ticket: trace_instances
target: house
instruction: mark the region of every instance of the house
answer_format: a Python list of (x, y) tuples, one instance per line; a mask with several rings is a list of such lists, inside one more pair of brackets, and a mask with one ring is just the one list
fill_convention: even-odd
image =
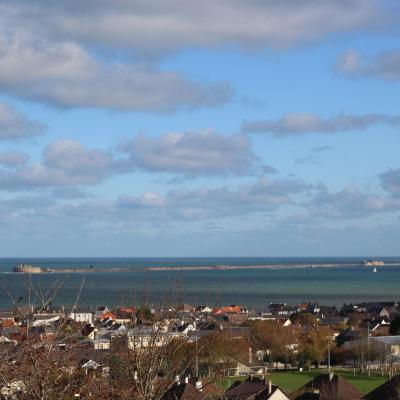
[(99, 369), (101, 366), (101, 364), (100, 364), (95, 361), (90, 359), (91, 360), (83, 360), (81, 366), (82, 369), (84, 369), (86, 374), (91, 371)]
[(296, 311), (299, 312), (304, 312), (308, 311), (309, 305), (309, 303), (301, 303), (296, 307)]
[(196, 323), (198, 331), (199, 330), (213, 331), (218, 329), (218, 327), (214, 320), (208, 320), (204, 321), (201, 321)]
[(263, 313), (259, 312), (257, 313), (253, 311), (248, 314), (248, 320), (251, 321), (261, 321), (265, 320), (269, 318), (273, 318), (271, 313)]
[(369, 314), (370, 317), (389, 317), (398, 312), (397, 308), (398, 304), (394, 302), (364, 302), (366, 303), (350, 304), (344, 304), (341, 310), (341, 314), (347, 314), (355, 312)]
[(114, 312), (109, 311), (101, 314), (100, 318), (97, 319), (100, 319), (102, 321), (106, 320), (110, 320), (114, 321), (116, 320), (116, 316)]
[(186, 336), (195, 331), (196, 329), (196, 324), (194, 323), (179, 321), (180, 322), (171, 325), (170, 330), (172, 332), (181, 334), (182, 336)]
[(389, 336), (390, 322), (384, 318), (380, 318), (382, 319), (376, 321), (372, 321), (372, 323), (370, 326), (370, 331), (373, 336)]
[(102, 315), (110, 312), (110, 311), (107, 306), (99, 306), (101, 307), (97, 307), (95, 314), (95, 318), (97, 319), (101, 319), (103, 318)]
[(241, 360), (243, 361), (237, 361), (235, 366), (229, 369), (229, 376), (236, 376), (257, 375), (264, 375), (267, 371), (267, 367), (263, 365), (262, 366), (260, 362), (253, 362), (245, 361)]
[(254, 357), (253, 351), (250, 346), (248, 352), (248, 357), (239, 357), (232, 362), (232, 367), (229, 371), (229, 376), (257, 375), (264, 375), (267, 371), (266, 366), (261, 363), (257, 356)]
[(0, 319), (0, 327), (3, 328), (7, 327), (11, 327), (15, 325), (16, 325), (14, 317), (3, 317), (1, 318)]
[(209, 314), (212, 313), (213, 309), (211, 307), (202, 305), (203, 306), (200, 306), (196, 307), (195, 311), (199, 313)]
[(115, 321), (118, 323), (124, 324), (128, 324), (136, 321), (136, 308), (134, 307), (120, 307), (116, 309), (115, 316)]
[(195, 341), (213, 334), (219, 329), (215, 323), (216, 322), (205, 321), (203, 321), (196, 324), (196, 330), (192, 331), (189, 335), (187, 339), (188, 342), (191, 343), (195, 342)]
[(89, 324), (93, 323), (94, 319), (94, 312), (89, 308), (87, 309), (76, 309), (69, 314), (69, 318), (70, 318), (75, 321), (81, 323), (89, 323)]
[(400, 400), (400, 376), (398, 375), (391, 379), (364, 396), (362, 399), (365, 400)]
[(180, 382), (179, 378), (178, 376), (178, 380), (162, 395), (161, 400), (209, 400), (217, 398), (220, 398), (218, 388), (214, 385), (204, 384), (200, 381), (187, 378), (185, 378), (184, 382)]
[(331, 373), (329, 374), (321, 374), (317, 376), (305, 385), (296, 391), (293, 397), (294, 400), (333, 400), (331, 399), (340, 400), (361, 400), (362, 396), (362, 393), (341, 376)]
[(128, 331), (128, 330), (124, 325), (120, 324), (113, 323), (106, 326), (101, 327), (97, 328), (94, 332), (95, 339), (106, 339), (110, 340), (115, 337), (119, 337), (127, 335)]
[(92, 324), (86, 324), (82, 329), (81, 331), (82, 335), (90, 339), (95, 339), (98, 329)]
[(400, 358), (400, 335), (395, 335), (397, 336), (384, 336), (370, 337), (370, 339), (371, 343), (375, 343), (376, 344), (383, 349), (386, 353), (392, 357), (396, 358)]
[(127, 334), (128, 342), (128, 348), (130, 349), (152, 347), (160, 347), (167, 343), (171, 341), (174, 336), (173, 333), (162, 331), (164, 330), (159, 330), (153, 326), (140, 326), (133, 329), (129, 329)]
[(108, 376), (109, 374), (109, 368), (108, 366), (104, 366), (98, 362), (92, 359), (86, 359), (88, 360), (83, 359), (82, 361), (81, 359), (80, 367), (84, 370), (86, 375), (91, 374), (97, 376)]
[(225, 320), (226, 320), (231, 324), (241, 324), (245, 323), (248, 319), (248, 317), (247, 313), (229, 313), (225, 316)]
[(261, 314), (249, 316), (248, 320), (253, 321), (270, 321), (275, 322), (283, 326), (287, 327), (292, 325), (291, 319), (283, 316), (274, 315), (271, 313), (261, 313)]
[(321, 314), (321, 319), (320, 317), (319, 323), (320, 325), (331, 326), (346, 324), (349, 320), (349, 318), (347, 317), (337, 315), (329, 314)]
[(345, 343), (361, 339), (363, 337), (360, 331), (350, 328), (349, 328), (340, 332), (336, 337), (336, 341), (339, 347)]
[(95, 340), (91, 340), (90, 342), (95, 350), (109, 350), (111, 346), (111, 341), (108, 339), (93, 339)]
[(192, 313), (196, 311), (196, 308), (186, 303), (183, 304), (179, 306), (178, 307), (178, 312), (183, 313)]
[(113, 323), (109, 328), (109, 330), (113, 332), (113, 335), (118, 335), (116, 336), (124, 335), (127, 333), (128, 329), (124, 324), (118, 323)]
[(292, 325), (292, 323), (290, 319), (291, 318), (277, 318), (276, 321), (281, 325), (285, 327), (288, 327)]
[(290, 400), (288, 396), (276, 385), (272, 385), (271, 381), (266, 382), (265, 379), (261, 379), (253, 377), (249, 377), (246, 381), (235, 381), (225, 392), (223, 399), (226, 400)]
[(248, 310), (244, 308), (237, 305), (229, 305), (231, 306), (226, 306), (217, 308), (213, 310), (214, 317), (215, 316), (222, 316), (230, 314), (242, 314), (240, 313), (248, 314)]
[(54, 316), (47, 316), (40, 318), (35, 319), (31, 324), (32, 327), (47, 326), (51, 326), (55, 324), (56, 322), (60, 321), (60, 316), (58, 315)]
[(289, 316), (296, 312), (296, 310), (290, 306), (285, 303), (271, 303), (269, 306), (269, 308), (270, 312), (274, 315), (285, 316)]

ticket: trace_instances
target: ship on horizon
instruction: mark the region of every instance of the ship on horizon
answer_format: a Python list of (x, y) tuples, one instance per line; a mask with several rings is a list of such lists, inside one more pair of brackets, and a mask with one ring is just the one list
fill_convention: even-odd
[(367, 260), (363, 260), (363, 266), (372, 266), (376, 267), (377, 266), (382, 266), (386, 264), (382, 261), (384, 260), (376, 259), (369, 259)]

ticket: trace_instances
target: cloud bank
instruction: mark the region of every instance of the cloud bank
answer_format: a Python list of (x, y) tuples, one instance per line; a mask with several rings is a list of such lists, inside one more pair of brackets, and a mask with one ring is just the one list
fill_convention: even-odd
[(26, 117), (9, 105), (5, 103), (0, 101), (0, 141), (4, 140), (9, 141), (21, 139), (25, 139), (34, 137), (43, 133), (45, 129), (45, 126), (36, 121), (31, 120)]
[(22, 35), (14, 35), (10, 37), (0, 36), (0, 89), (13, 95), (50, 104), (59, 107), (81, 107), (106, 108), (127, 111), (155, 111), (159, 112), (172, 111), (179, 108), (212, 107), (222, 104), (231, 98), (232, 90), (227, 82), (208, 83), (192, 81), (172, 72), (162, 71), (155, 67), (142, 64), (130, 64), (118, 62), (107, 62), (98, 60), (77, 44), (70, 42), (54, 42), (46, 40), (34, 40)]
[(339, 58), (337, 64), (338, 70), (350, 77), (373, 77), (391, 81), (396, 81), (400, 79), (400, 50), (396, 49), (391, 51), (384, 51), (374, 56), (365, 56), (353, 50), (346, 53)]
[(78, 2), (52, 1), (4, 0), (0, 4), (0, 90), (15, 96), (60, 107), (89, 107), (141, 112), (161, 112), (204, 107), (215, 107), (232, 100), (233, 90), (226, 81), (209, 82), (199, 81), (159, 67), (159, 58), (190, 49), (235, 46), (246, 50), (267, 47), (280, 49), (317, 40), (327, 35), (368, 29), (388, 25), (384, 8), (378, 0), (332, 0), (328, 2), (318, 0), (284, 1), (232, 0), (189, 2), (183, 0), (129, 1), (83, 0)]
[(260, 161), (253, 151), (249, 140), (246, 136), (238, 134), (226, 136), (212, 131), (197, 133), (171, 133), (155, 138), (143, 134), (139, 134), (119, 146), (120, 150), (127, 155), (128, 159), (125, 163), (126, 167), (135, 167), (153, 172), (168, 172), (186, 176), (237, 175), (243, 175), (252, 173), (259, 167)]
[(329, 118), (323, 118), (315, 114), (307, 113), (288, 113), (275, 120), (265, 120), (245, 122), (242, 127), (242, 132), (253, 133), (264, 133), (271, 134), (277, 137), (295, 136), (313, 133), (326, 134), (331, 134), (350, 131), (365, 130), (377, 125), (389, 125), (400, 126), (400, 115), (388, 115), (376, 113), (375, 114), (353, 115), (340, 114)]
[(171, 133), (155, 137), (139, 134), (130, 139), (119, 144), (113, 149), (104, 149), (88, 148), (78, 141), (69, 139), (59, 139), (48, 144), (42, 151), (41, 159), (28, 162), (28, 156), (22, 153), (10, 152), (0, 153), (0, 166), (7, 167), (0, 170), (0, 190), (29, 190), (45, 187), (66, 187), (95, 185), (115, 175), (143, 171), (153, 173), (164, 173), (185, 179), (198, 177), (237, 176), (259, 175), (274, 172), (274, 168), (263, 164), (253, 151), (249, 139), (243, 135), (224, 135), (211, 131), (197, 133)]
[(371, 28), (388, 22), (381, 2), (374, 0), (333, 0), (329, 1), (301, 0), (266, 1), (250, 0), (244, 2), (240, 0), (221, 0), (217, 2), (210, 0), (189, 3), (183, 0), (156, 0), (149, 3), (144, 0), (120, 0), (111, 2), (104, 0), (84, 0), (72, 3), (66, 0), (33, 2), (28, 0), (8, 1), (1, 2), (0, 10), (5, 26), (19, 26), (38, 35), (82, 43), (87, 46), (94, 46), (112, 49), (129, 49), (140, 55), (171, 53), (185, 48), (202, 47), (214, 48), (216, 46), (236, 44), (247, 48), (261, 46), (286, 47), (316, 39), (328, 34)]

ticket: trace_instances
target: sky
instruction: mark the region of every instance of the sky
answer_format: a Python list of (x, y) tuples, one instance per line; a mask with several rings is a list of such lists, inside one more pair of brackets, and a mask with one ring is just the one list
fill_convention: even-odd
[(1, 0), (0, 5), (0, 257), (91, 256), (183, 257), (196, 256), (400, 256), (400, 3), (396, 0), (211, 0), (194, 1), (180, 0)]

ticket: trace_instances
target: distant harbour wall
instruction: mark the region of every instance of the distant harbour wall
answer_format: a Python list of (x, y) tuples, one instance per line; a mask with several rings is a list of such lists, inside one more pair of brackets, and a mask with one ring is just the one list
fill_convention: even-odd
[(13, 268), (13, 273), (30, 274), (54, 273), (84, 273), (107, 272), (126, 272), (130, 270), (129, 268), (62, 268), (64, 269), (56, 268), (58, 269), (44, 268), (27, 265), (19, 265)]

